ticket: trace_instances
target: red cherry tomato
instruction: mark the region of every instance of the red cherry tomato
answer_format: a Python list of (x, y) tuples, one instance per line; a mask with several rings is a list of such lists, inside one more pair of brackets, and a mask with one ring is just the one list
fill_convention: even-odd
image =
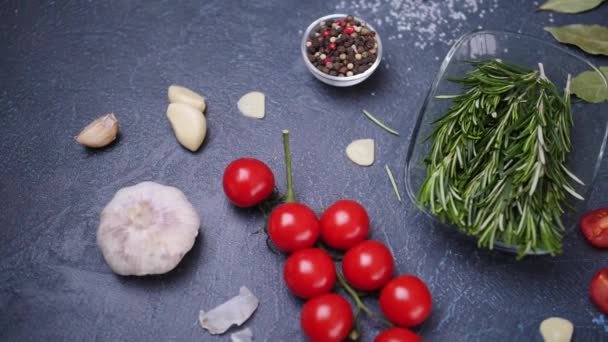
[(327, 208), (321, 216), (320, 221), (320, 232), (322, 240), (329, 246), (341, 250), (346, 250), (365, 239), (368, 235), (370, 224), (369, 217), (364, 207), (357, 202), (352, 200), (339, 200)]
[(295, 296), (307, 299), (329, 292), (333, 288), (336, 278), (336, 272), (334, 263), (330, 256), (322, 250), (317, 248), (308, 248), (297, 251), (290, 256), (285, 263), (283, 275), (287, 286)]
[(388, 282), (382, 290), (380, 294), (380, 306), (382, 311), (388, 320), (399, 326), (412, 327), (421, 324), (429, 315), (431, 311), (432, 303), (431, 293), (423, 281), (414, 276), (408, 275), (401, 275)]
[(590, 295), (593, 302), (603, 313), (608, 314), (608, 269), (604, 268), (599, 271), (594, 277), (591, 283), (590, 288)]
[(356, 245), (347, 251), (343, 257), (342, 262), (342, 268), (345, 278), (351, 285), (360, 290), (367, 291), (374, 291), (379, 289), (387, 283), (392, 276), (394, 268), (394, 263), (392, 255), (386, 246), (381, 242), (370, 240), (366, 240)]
[(329, 293), (314, 298), (305, 303), (302, 309), (300, 318), (302, 330), (309, 339), (314, 342), (336, 342), (343, 341), (348, 335), (352, 327), (354, 318), (350, 305), (346, 300), (337, 294)]
[(375, 338), (373, 342), (422, 342), (421, 338), (413, 332), (407, 329), (395, 327), (396, 328), (390, 328), (384, 331)]
[(294, 202), (283, 204), (275, 208), (271, 213), (268, 222), (268, 233), (271, 240), (277, 248), (285, 252), (293, 252), (300, 249), (312, 247), (318, 238), (319, 232), (319, 222), (314, 211), (305, 205)]
[(590, 212), (584, 215), (580, 222), (581, 229), (586, 238), (593, 246), (601, 248), (608, 248), (608, 208), (602, 208)]
[(223, 177), (223, 187), (226, 195), (232, 203), (239, 207), (249, 207), (258, 204), (272, 194), (275, 184), (274, 176), (271, 170), (265, 163), (253, 158), (242, 158), (233, 161), (226, 167)]

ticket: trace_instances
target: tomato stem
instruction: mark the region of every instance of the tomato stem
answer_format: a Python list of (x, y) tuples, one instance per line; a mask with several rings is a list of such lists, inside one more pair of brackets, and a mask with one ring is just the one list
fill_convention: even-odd
[(352, 297), (356, 304), (357, 308), (357, 312), (362, 311), (369, 317), (375, 320), (383, 323), (392, 328), (393, 324), (376, 313), (365, 305), (362, 301), (360, 297), (357, 293), (347, 282), (339, 271), (335, 271), (339, 282), (343, 289)]
[(292, 171), (291, 160), (290, 148), (289, 137), (289, 130), (283, 130), (283, 136), (284, 156), (286, 168), (287, 181), (287, 185), (286, 202), (288, 203), (295, 202), (295, 195), (293, 189)]

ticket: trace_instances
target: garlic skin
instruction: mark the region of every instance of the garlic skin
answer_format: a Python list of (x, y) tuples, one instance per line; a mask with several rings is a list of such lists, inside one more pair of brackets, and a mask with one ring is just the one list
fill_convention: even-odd
[(346, 150), (346, 154), (349, 159), (356, 164), (360, 166), (370, 166), (374, 163), (375, 155), (374, 147), (375, 145), (373, 139), (360, 139), (352, 142), (347, 146)]
[(216, 307), (206, 312), (202, 309), (199, 313), (199, 322), (202, 328), (206, 329), (211, 335), (224, 334), (228, 329), (234, 325), (240, 326), (248, 320), (258, 308), (259, 300), (248, 288), (243, 286), (239, 291), (239, 295), (233, 297)]
[(173, 269), (193, 246), (200, 227), (200, 217), (186, 197), (179, 189), (152, 182), (143, 182), (136, 185), (120, 189), (102, 211), (100, 222), (97, 232), (97, 243), (101, 250), (104, 258), (112, 271), (120, 275), (134, 275), (139, 276), (166, 273)]
[(206, 105), (205, 98), (199, 94), (185, 87), (177, 85), (171, 85), (168, 89), (168, 98), (170, 103), (182, 103), (190, 105), (195, 108), (202, 113), (206, 110)]
[(196, 152), (202, 144), (206, 135), (207, 128), (207, 124), (205, 116), (195, 108), (187, 104), (181, 103), (170, 103), (167, 109), (166, 115), (170, 122), (177, 139), (181, 145), (193, 152)]
[(76, 141), (82, 145), (92, 148), (99, 148), (107, 146), (115, 140), (118, 133), (118, 121), (114, 113), (111, 113), (98, 118), (85, 127), (75, 138)]

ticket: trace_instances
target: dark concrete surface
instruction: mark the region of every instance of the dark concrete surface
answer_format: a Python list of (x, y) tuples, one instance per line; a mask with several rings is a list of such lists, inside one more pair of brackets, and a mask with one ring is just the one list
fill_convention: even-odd
[[(387, 242), (395, 255), (398, 272), (416, 274), (428, 283), (435, 301), (431, 318), (416, 330), (426, 341), (539, 341), (538, 325), (545, 317), (557, 315), (570, 319), (575, 324), (575, 341), (608, 341), (608, 319), (588, 301), (588, 285), (596, 270), (608, 264), (607, 253), (592, 249), (577, 231), (567, 237), (562, 257), (531, 257), (519, 262), (511, 255), (477, 250), (475, 244), (455, 233), (436, 227), (406, 199), (397, 203), (383, 167), (389, 163), (402, 187), (405, 154), (418, 110), (449, 45), (449, 40), (478, 27), (511, 30), (551, 39), (544, 26), (579, 22), (608, 24), (608, 4), (593, 12), (573, 16), (536, 12), (534, 1), (479, 0), (417, 1), (418, 6), (462, 6), (467, 20), (429, 14), (417, 28), (428, 28), (435, 19), (434, 44), (424, 44), (420, 31), (399, 29), (391, 14), (400, 2), (376, 1), (345, 2), (280, 0), (268, 1), (216, 1), (0, 1), (0, 341), (229, 341), (229, 336), (211, 337), (196, 323), (199, 310), (214, 307), (246, 286), (260, 298), (261, 306), (246, 326), (253, 330), (256, 341), (302, 341), (298, 317), (302, 302), (289, 294), (282, 281), (282, 257), (268, 252), (263, 236), (253, 234), (264, 221), (259, 212), (234, 209), (227, 201), (220, 186), (223, 169), (233, 159), (249, 155), (267, 162), (275, 171), (280, 188), (285, 189), (280, 129), (291, 129), (297, 197), (318, 210), (341, 198), (355, 198), (368, 208), (372, 221), (372, 237)], [(115, 276), (106, 265), (94, 240), (101, 210), (119, 188), (149, 179), (182, 188), (202, 217), (202, 233), (193, 249), (175, 270), (164, 276), (140, 278)], [(377, 30), (384, 39), (385, 59), (376, 74), (360, 86), (341, 90), (320, 84), (307, 72), (300, 58), (300, 33), (316, 17), (336, 12), (355, 12), (372, 21), (383, 20)], [(167, 87), (173, 83), (188, 86), (207, 96), (209, 133), (204, 148), (192, 154), (178, 145), (165, 116)], [(121, 138), (110, 147), (96, 152), (84, 149), (71, 138), (92, 118), (113, 111), (120, 120)], [(344, 157), (344, 148), (351, 140), (366, 137), (377, 139), (377, 160), (371, 168), (358, 168)], [(267, 117), (260, 121), (243, 118), (237, 111), (236, 102), (243, 93), (257, 89), (267, 94)], [(605, 161), (587, 208), (607, 206), (608, 174)], [(360, 115), (364, 107), (400, 130), (400, 138), (388, 135)], [(371, 341), (381, 327), (365, 319), (363, 341)], [(597, 64), (608, 65), (607, 58), (591, 58)]]

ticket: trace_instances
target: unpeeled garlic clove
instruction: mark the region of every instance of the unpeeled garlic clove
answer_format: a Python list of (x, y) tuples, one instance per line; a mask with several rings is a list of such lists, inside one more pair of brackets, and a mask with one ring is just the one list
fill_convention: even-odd
[(115, 140), (118, 133), (118, 121), (114, 113), (111, 113), (98, 118), (85, 127), (75, 139), (76, 141), (85, 146), (92, 148), (99, 148), (107, 146)]
[(201, 145), (206, 135), (207, 127), (205, 116), (199, 111), (190, 105), (182, 103), (172, 103), (168, 106), (166, 114), (171, 124), (177, 139), (183, 146), (193, 152), (197, 151)]
[(176, 85), (171, 85), (168, 89), (168, 97), (170, 103), (182, 103), (187, 104), (192, 106), (201, 112), (201, 113), (205, 111), (206, 107), (205, 99), (199, 94), (185, 87)]

